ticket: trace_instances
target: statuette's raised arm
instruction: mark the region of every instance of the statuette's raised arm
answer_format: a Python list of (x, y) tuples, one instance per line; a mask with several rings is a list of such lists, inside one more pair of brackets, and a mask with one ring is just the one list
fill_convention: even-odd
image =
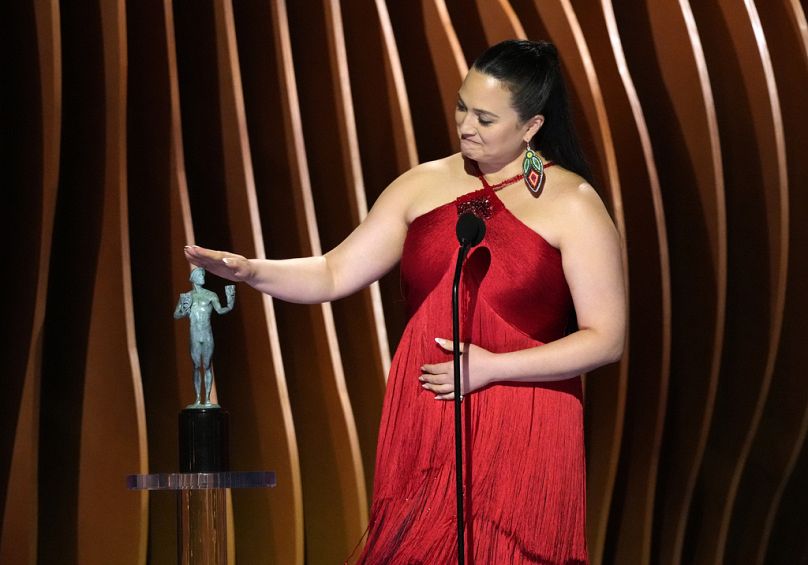
[(176, 307), (173, 315), (174, 319), (179, 319), (188, 316), (190, 312), (191, 304), (192, 300), (190, 291), (185, 293), (181, 293)]
[(224, 307), (222, 307), (219, 301), (218, 296), (214, 298), (213, 303), (215, 309), (218, 314), (225, 314), (232, 310), (234, 306), (235, 302), (235, 285), (228, 285), (224, 287), (227, 300), (227, 305)]

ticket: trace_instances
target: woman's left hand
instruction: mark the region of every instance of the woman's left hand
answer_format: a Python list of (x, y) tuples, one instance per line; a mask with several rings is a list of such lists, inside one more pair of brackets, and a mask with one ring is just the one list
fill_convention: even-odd
[[(475, 345), (460, 343), (461, 381), (461, 397), (490, 384), (494, 381), (494, 373), (493, 368), (496, 354)], [(435, 399), (446, 400), (454, 399), (454, 365), (452, 361), (442, 363), (421, 365), (422, 374), (419, 378), (424, 389), (437, 393)], [(450, 352), (454, 351), (452, 339), (435, 338), (435, 340), (441, 348)]]

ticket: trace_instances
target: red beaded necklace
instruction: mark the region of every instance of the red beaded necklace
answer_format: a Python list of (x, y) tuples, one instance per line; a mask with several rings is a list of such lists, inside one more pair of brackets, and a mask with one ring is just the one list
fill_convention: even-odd
[[(477, 176), (483, 184), (483, 187), (489, 188), (494, 191), (497, 191), (523, 179), (524, 175), (521, 173), (500, 182), (494, 185), (490, 185), (481, 172), (477, 164), (475, 162), (475, 167), (477, 172)], [(556, 164), (552, 161), (547, 161), (543, 163), (545, 169), (550, 167)]]

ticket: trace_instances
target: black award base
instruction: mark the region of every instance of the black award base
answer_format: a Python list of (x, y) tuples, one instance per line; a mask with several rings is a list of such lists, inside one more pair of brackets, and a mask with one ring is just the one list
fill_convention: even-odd
[(204, 473), (229, 471), (229, 413), (221, 408), (201, 409), (186, 408), (179, 413), (179, 443), (180, 471), (186, 473)]

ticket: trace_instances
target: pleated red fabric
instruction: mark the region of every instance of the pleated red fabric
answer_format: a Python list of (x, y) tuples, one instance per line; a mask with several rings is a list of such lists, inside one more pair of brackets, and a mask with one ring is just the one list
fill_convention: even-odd
[[(458, 245), (454, 231), (459, 211), (470, 209), (487, 220), (485, 240), (470, 251), (461, 285), (461, 339), (494, 352), (508, 352), (538, 346), (563, 336), (572, 315), (572, 299), (562, 271), (560, 252), (514, 216), (488, 186), (417, 217), (410, 226), (401, 261), (402, 283), (410, 318), (391, 365), (378, 440), (375, 482), (367, 542), (358, 562), (364, 564), (444, 564), (456, 562), (456, 522), (453, 403), (439, 400), (420, 386), (421, 364), (451, 361), (451, 355), (436, 345), (434, 337), (451, 338), (451, 286)], [(463, 402), (466, 550), (467, 565), (540, 563), (573, 565), (588, 563), (585, 535), (585, 466), (581, 377), (546, 383), (499, 383), (467, 395)]]

